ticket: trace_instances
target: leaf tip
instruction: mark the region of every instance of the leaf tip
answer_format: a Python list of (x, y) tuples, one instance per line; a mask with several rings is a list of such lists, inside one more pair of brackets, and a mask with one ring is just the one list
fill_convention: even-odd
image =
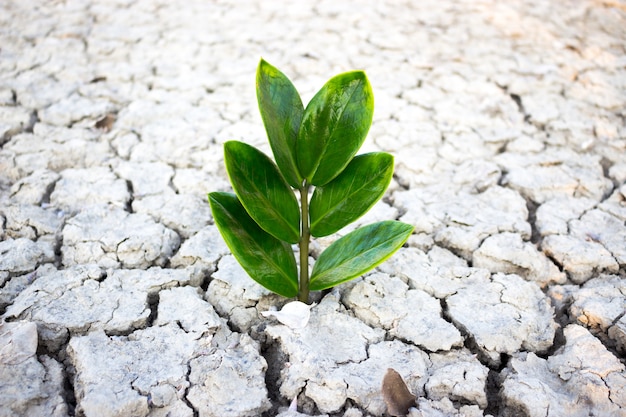
[(281, 311), (265, 311), (260, 313), (265, 317), (273, 317), (281, 323), (293, 329), (301, 329), (307, 326), (310, 316), (310, 310), (315, 304), (308, 305), (299, 301), (294, 301), (289, 303), (288, 303), (283, 307)]
[(265, 60), (261, 57), (258, 64), (257, 69), (257, 79), (262, 75), (263, 69), (269, 65)]

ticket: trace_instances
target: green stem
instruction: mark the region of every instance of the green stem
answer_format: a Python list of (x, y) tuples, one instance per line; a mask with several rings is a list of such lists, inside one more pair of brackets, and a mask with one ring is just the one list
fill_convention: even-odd
[(309, 185), (305, 182), (300, 189), (301, 205), (301, 223), (302, 227), (301, 232), (301, 237), (299, 242), (300, 262), (300, 270), (299, 285), (298, 300), (307, 304), (309, 303), (309, 271), (308, 264), (309, 244), (310, 236), (308, 199)]

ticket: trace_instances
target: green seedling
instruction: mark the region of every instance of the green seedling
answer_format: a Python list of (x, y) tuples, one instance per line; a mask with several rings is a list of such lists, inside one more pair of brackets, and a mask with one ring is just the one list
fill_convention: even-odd
[[(291, 82), (283, 73), (262, 59), (257, 69), (256, 88), (259, 108), (275, 161), (254, 147), (238, 141), (229, 141), (224, 144), (225, 165), (234, 193), (212, 192), (208, 196), (215, 223), (232, 253), (251, 278), (269, 290), (287, 298), (298, 297), (299, 301), (309, 303), (309, 292), (327, 289), (362, 275), (387, 259), (404, 244), (413, 231), (413, 226), (397, 221), (382, 221), (358, 228), (335, 241), (317, 259), (309, 276), (308, 261), (310, 238), (331, 235), (361, 217), (382, 197), (392, 178), (394, 162), (392, 155), (380, 151), (355, 156), (364, 141), (372, 121), (373, 111), (373, 93), (365, 73), (361, 71), (347, 72), (331, 78), (304, 108), (300, 96)], [(293, 248), (296, 243), (299, 247), (299, 274)]]

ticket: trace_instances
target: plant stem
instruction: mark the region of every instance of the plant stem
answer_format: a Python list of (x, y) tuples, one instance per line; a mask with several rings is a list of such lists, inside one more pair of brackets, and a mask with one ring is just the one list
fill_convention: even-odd
[(309, 275), (308, 260), (310, 235), (308, 198), (309, 186), (305, 181), (303, 185), (300, 189), (301, 205), (301, 237), (299, 242), (300, 262), (300, 272), (299, 283), (298, 300), (307, 304), (309, 303)]

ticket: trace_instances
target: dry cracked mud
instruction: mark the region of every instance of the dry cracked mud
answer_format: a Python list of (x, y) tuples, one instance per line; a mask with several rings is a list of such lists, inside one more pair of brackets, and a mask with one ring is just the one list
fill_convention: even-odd
[[(417, 399), (409, 416), (492, 416), (497, 417), (626, 416), (626, 4), (623, 0), (309, 1), (296, 2), (193, 0), (179, 3), (162, 0), (0, 1), (0, 416), (158, 417), (259, 416), (387, 416), (380, 386), (387, 368), (395, 368)], [(286, 72), (307, 102), (327, 78), (355, 68), (366, 70), (376, 98), (374, 121), (363, 151), (383, 150), (395, 154), (396, 172), (386, 196), (354, 226), (381, 219), (399, 219), (415, 226), (415, 233), (395, 256), (364, 277), (315, 295), (310, 322), (304, 329), (292, 329), (259, 313), (281, 307), (286, 301), (255, 284), (237, 264), (214, 226), (205, 193), (231, 189), (223, 166), (222, 143), (235, 138), (269, 151), (256, 102), (253, 74), (261, 56)], [(312, 260), (337, 236), (313, 242)]]

